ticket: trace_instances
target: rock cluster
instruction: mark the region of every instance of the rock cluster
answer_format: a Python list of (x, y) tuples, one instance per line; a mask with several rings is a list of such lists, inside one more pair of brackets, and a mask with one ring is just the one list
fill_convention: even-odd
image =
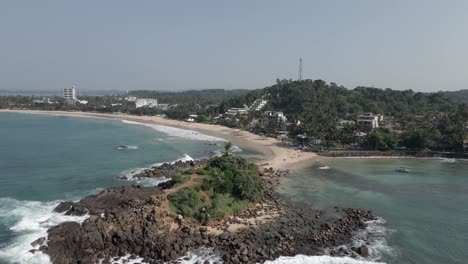
[[(154, 166), (150, 168), (144, 170), (132, 176), (134, 178), (139, 178), (160, 177), (169, 177), (178, 170), (182, 170), (186, 169), (195, 168), (200, 166), (206, 163), (206, 160), (202, 160), (198, 161), (190, 160), (192, 161), (177, 161), (173, 163), (164, 163), (159, 166)], [(127, 179), (127, 176), (122, 176), (121, 179)]]
[[(111, 263), (112, 258), (129, 254), (134, 258), (139, 256), (149, 263), (160, 263), (177, 260), (188, 252), (204, 247), (212, 248), (216, 254), (222, 257), (224, 263), (255, 263), (274, 259), (280, 256), (290, 256), (300, 254), (312, 255), (323, 253), (323, 250), (347, 243), (355, 231), (364, 228), (364, 221), (375, 219), (371, 212), (354, 209), (330, 208), (326, 210), (315, 210), (307, 208), (303, 205), (282, 199), (273, 189), (279, 178), (287, 172), (270, 169), (264, 169), (261, 173), (266, 187), (262, 201), (234, 215), (210, 222), (206, 227), (186, 219), (182, 221), (167, 208), (167, 201), (161, 188), (155, 187), (125, 186), (107, 189), (96, 195), (89, 196), (76, 203), (66, 201), (58, 206), (55, 211), (73, 215), (90, 214), (89, 218), (81, 224), (72, 222), (64, 223), (49, 229), (47, 245), (44, 238), (34, 241), (34, 246), (42, 245), (40, 250), (48, 254), (53, 263), (69, 264), (74, 263)], [(367, 248), (361, 247), (355, 251), (365, 254)], [(332, 254), (349, 254), (349, 252), (336, 252)]]

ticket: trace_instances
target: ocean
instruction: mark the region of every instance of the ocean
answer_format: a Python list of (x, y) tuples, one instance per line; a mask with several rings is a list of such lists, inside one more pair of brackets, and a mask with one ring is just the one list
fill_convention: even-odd
[[(323, 158), (284, 180), (279, 191), (291, 199), (305, 202), (315, 209), (332, 206), (351, 207), (371, 210), (382, 219), (369, 226), (370, 249), (373, 260), (386, 263), (417, 264), (463, 264), (468, 262), (468, 161), (449, 159), (419, 159), (405, 158), (401, 159)], [(401, 167), (409, 169), (410, 173), (402, 173), (395, 170)], [(361, 243), (358, 233), (355, 244)], [(319, 168), (327, 165), (330, 169)]]
[[(51, 211), (62, 200), (77, 200), (89, 194), (94, 194), (107, 187), (130, 184), (154, 185), (166, 179), (135, 180), (123, 181), (118, 176), (130, 176), (142, 169), (164, 162), (203, 158), (219, 153), (223, 145), (222, 139), (193, 131), (157, 125), (150, 125), (131, 121), (26, 114), (0, 113), (0, 221), (0, 263), (49, 263), (46, 255), (26, 252), (31, 248), (30, 243), (41, 236), (45, 236), (48, 228), (65, 221), (84, 221), (86, 217), (65, 216)], [(267, 263), (328, 263), (332, 264), (397, 263), (465, 263), (468, 256), (465, 249), (468, 244), (468, 187), (468, 162), (455, 160), (377, 159), (323, 159), (284, 179), (279, 190), (285, 197), (306, 202), (310, 207), (321, 208), (334, 205), (368, 209), (383, 218), (368, 225), (368, 231), (356, 234), (356, 243), (361, 243), (364, 237), (370, 240), (372, 259), (362, 260), (324, 256), (306, 256), (284, 257)], [(219, 260), (218, 256), (211, 255), (209, 249), (203, 249), (198, 252), (189, 253), (183, 263), (194, 263), (203, 259)], [(239, 145), (238, 153), (252, 160), (257, 160), (261, 154), (246, 146)], [(406, 174), (396, 173), (395, 168), (405, 166), (412, 171)], [(329, 170), (317, 169), (323, 165), (329, 165)], [(131, 263), (139, 260), (125, 262), (124, 257), (120, 263)], [(127, 149), (116, 149), (123, 144)]]
[[(66, 217), (51, 211), (62, 200), (78, 200), (87, 195), (94, 194), (107, 187), (130, 184), (154, 185), (165, 179), (152, 179), (136, 181), (124, 181), (116, 177), (133, 175), (139, 170), (159, 163), (190, 159), (206, 158), (217, 153), (223, 145), (222, 139), (187, 130), (154, 125), (147, 125), (131, 121), (107, 120), (101, 119), (10, 113), (0, 113), (0, 263), (48, 263), (43, 256), (35, 257), (27, 251), (31, 248), (30, 243), (39, 237), (46, 235), (47, 228), (67, 220), (82, 221), (80, 217)], [(116, 149), (121, 145), (127, 146), (127, 149)]]

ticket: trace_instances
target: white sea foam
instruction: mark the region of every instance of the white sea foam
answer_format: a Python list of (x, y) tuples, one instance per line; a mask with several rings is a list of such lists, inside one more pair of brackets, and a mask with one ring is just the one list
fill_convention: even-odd
[(456, 163), (457, 161), (457, 159), (451, 158), (442, 158), (441, 161), (447, 163)]
[[(264, 263), (271, 264), (385, 264), (382, 262), (378, 262), (374, 260), (370, 260), (361, 258), (341, 257), (334, 257), (326, 255), (316, 256), (297, 255), (293, 257), (288, 257), (282, 256), (272, 261), (267, 261)], [(185, 264), (203, 263), (204, 261), (208, 261), (211, 263), (223, 263), (221, 257), (214, 254), (212, 248), (202, 248), (196, 251), (189, 252), (184, 256), (178, 259), (179, 262)]]
[(9, 227), (14, 237), (11, 242), (0, 249), (0, 260), (4, 260), (10, 263), (26, 263), (41, 264), (50, 263), (49, 257), (41, 252), (33, 254), (27, 251), (38, 248), (38, 246), (33, 247), (30, 243), (41, 237), (47, 237), (47, 230), (51, 227), (64, 222), (72, 221), (82, 223), (89, 216), (69, 216), (59, 213), (54, 213), (53, 209), (58, 205), (59, 201), (49, 202), (27, 201), (21, 201), (9, 198), (0, 198), (0, 218), (3, 224)]
[(369, 250), (369, 258), (374, 261), (379, 260), (385, 255), (396, 256), (397, 253), (392, 247), (388, 246), (386, 238), (385, 238), (392, 230), (387, 229), (385, 226), (386, 221), (383, 218), (379, 217), (377, 219), (365, 222), (366, 226), (365, 229), (355, 234), (352, 240), (352, 247), (358, 247), (366, 243)]
[[(211, 263), (224, 263), (220, 257), (213, 254), (213, 249), (203, 247), (197, 250), (187, 252), (184, 256), (179, 258), (176, 262), (182, 264), (187, 264), (202, 263), (208, 261)], [(143, 258), (138, 256), (134, 259), (130, 259), (131, 255), (127, 255), (122, 257), (114, 257), (111, 262), (117, 264), (134, 264), (139, 263), (144, 264), (148, 264), (147, 262), (143, 262)], [(99, 264), (101, 264), (103, 260), (100, 260)]]
[(169, 126), (152, 124), (138, 122), (126, 120), (122, 120), (123, 123), (135, 125), (142, 125), (167, 134), (171, 136), (180, 137), (194, 140), (213, 141), (225, 141), (224, 139), (217, 137), (211, 136), (192, 130), (178, 128)]
[[(385, 256), (397, 257), (398, 252), (387, 244), (386, 236), (393, 231), (385, 227), (386, 222), (383, 218), (379, 217), (375, 220), (372, 220), (365, 222), (365, 229), (355, 233), (350, 244), (344, 245), (339, 246), (332, 249), (337, 250), (340, 248), (343, 248), (349, 251), (353, 252), (351, 247), (358, 248), (363, 245), (367, 246), (369, 252), (369, 256), (365, 259), (361, 257), (356, 253), (355, 254), (356, 257), (361, 260), (372, 261), (379, 261)], [(325, 250), (325, 254), (329, 254), (330, 248), (329, 250)]]
[(223, 263), (221, 257), (214, 254), (212, 249), (203, 247), (195, 251), (188, 252), (182, 257), (178, 259), (178, 263), (185, 264), (204, 263), (202, 262), (208, 261), (211, 263), (219, 262), (217, 263)]
[(231, 147), (230, 151), (233, 153), (237, 153), (242, 152), (242, 149), (239, 147), (234, 145), (234, 146)]
[[(143, 168), (138, 168), (126, 171), (125, 171), (121, 174), (127, 179), (125, 180), (134, 181), (139, 184), (145, 186), (156, 186), (159, 184), (170, 180), (170, 178), (165, 177), (143, 178), (135, 178), (134, 176), (152, 167), (160, 166), (166, 162), (159, 162)], [(182, 162), (194, 160), (194, 159), (187, 154), (184, 154), (183, 156), (173, 161), (168, 162), (172, 164), (178, 161), (184, 161)]]
[(146, 177), (144, 178), (139, 178), (141, 179), (134, 178), (128, 179), (128, 180), (137, 182), (135, 183), (137, 184), (146, 187), (150, 187), (157, 186), (161, 183), (171, 180), (171, 178), (161, 177), (156, 177), (152, 178)]
[[(130, 254), (128, 254), (128, 255), (120, 257), (113, 258), (111, 262), (111, 263), (116, 264), (147, 264), (147, 262), (143, 262), (143, 258), (141, 257), (137, 257), (133, 259), (132, 259)], [(103, 260), (102, 258), (100, 261), (99, 259), (99, 264), (102, 264)]]
[(279, 257), (278, 259), (271, 261), (266, 261), (265, 264), (371, 264), (382, 263), (380, 262), (376, 262), (364, 260), (349, 258), (351, 257), (342, 257), (320, 256), (312, 256), (299, 255), (292, 257)]
[[(231, 153), (239, 153), (243, 151), (240, 147), (234, 145), (234, 146), (231, 147), (230, 150)], [(214, 151), (213, 150), (213, 155), (211, 155), (211, 157), (216, 156), (222, 156), (224, 152), (224, 149), (219, 149)]]

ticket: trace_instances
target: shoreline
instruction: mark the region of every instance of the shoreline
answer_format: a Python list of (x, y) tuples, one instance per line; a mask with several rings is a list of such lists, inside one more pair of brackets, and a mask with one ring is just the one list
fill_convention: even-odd
[(297, 167), (301, 167), (313, 162), (320, 156), (312, 152), (301, 152), (283, 145), (281, 142), (273, 138), (266, 137), (257, 135), (250, 132), (218, 125), (205, 124), (201, 123), (192, 123), (164, 118), (157, 116), (139, 116), (124, 114), (109, 114), (82, 112), (51, 111), (33, 110), (10, 110), (0, 109), (0, 113), (11, 113), (34, 114), (88, 118), (93, 118), (113, 120), (126, 120), (151, 124), (168, 126), (181, 129), (192, 130), (211, 136), (218, 137), (230, 141), (235, 145), (247, 146), (256, 150), (262, 153), (264, 157), (261, 161), (257, 162), (259, 166), (266, 167), (272, 167), (275, 169), (287, 169), (292, 170)]
[(334, 151), (312, 152), (302, 152), (286, 146), (280, 141), (273, 138), (257, 135), (248, 131), (217, 125), (192, 122), (192, 123), (165, 118), (158, 116), (140, 116), (125, 114), (109, 114), (86, 112), (51, 111), (37, 110), (20, 110), (0, 109), (0, 113), (12, 113), (75, 117), (80, 118), (94, 118), (99, 119), (140, 122), (144, 124), (162, 125), (185, 130), (193, 130), (211, 136), (221, 138), (225, 140), (230, 141), (235, 145), (239, 145), (254, 149), (263, 154), (262, 160), (257, 162), (258, 165), (264, 167), (272, 167), (275, 169), (282, 169), (295, 170), (300, 169), (320, 159), (341, 158), (366, 159), (451, 159), (468, 160), (468, 153), (435, 152), (435, 151), (384, 151)]
[[(128, 253), (150, 260), (161, 258), (168, 260), (174, 260), (182, 256), (189, 250), (205, 246), (216, 249), (216, 254), (227, 263), (245, 262), (252, 258), (258, 261), (273, 260), (281, 256), (294, 256), (300, 254), (315, 256), (325, 254), (338, 257), (368, 255), (366, 245), (360, 245), (365, 249), (333, 249), (341, 245), (347, 245), (351, 240), (354, 232), (365, 228), (364, 221), (375, 219), (371, 212), (347, 208), (329, 208), (322, 210), (303, 210), (302, 205), (280, 198), (275, 190), (284, 174), (279, 170), (299, 170), (317, 160), (318, 155), (311, 152), (301, 152), (285, 146), (275, 139), (255, 135), (249, 132), (215, 125), (183, 122), (154, 117), (73, 112), (43, 111), (8, 111), (0, 110), (0, 112), (95, 118), (114, 120), (130, 120), (150, 124), (156, 124), (197, 131), (204, 134), (232, 140), (233, 144), (245, 145), (257, 149), (265, 155), (265, 159), (256, 163), (265, 168), (262, 174), (266, 185), (265, 195), (260, 203), (249, 206), (241, 212), (211, 223), (207, 228), (190, 222), (178, 227), (173, 222), (176, 216), (171, 211), (154, 209), (164, 209), (167, 197), (158, 187), (146, 187), (132, 186), (108, 188), (98, 194), (84, 197), (78, 202), (63, 202), (53, 210), (66, 215), (89, 216), (83, 223), (66, 222), (50, 228), (46, 237), (41, 237), (31, 243), (32, 247), (31, 254), (44, 253), (51, 257), (52, 262), (77, 258), (73, 252), (78, 252), (87, 260), (103, 259), (105, 263), (116, 256)], [(149, 245), (137, 239), (124, 240), (123, 238), (138, 237), (147, 239), (157, 237), (156, 233), (165, 234), (158, 243)], [(88, 237), (103, 237), (103, 240), (91, 241)], [(115, 233), (109, 237), (108, 231), (116, 228)], [(151, 233), (146, 234), (145, 228), (152, 229)], [(260, 251), (250, 250), (262, 246)], [(63, 239), (69, 242), (63, 246)], [(331, 249), (328, 254), (323, 249)], [(264, 242), (257, 243), (258, 238)], [(236, 250), (239, 245), (242, 250)], [(169, 243), (172, 247), (166, 248)]]

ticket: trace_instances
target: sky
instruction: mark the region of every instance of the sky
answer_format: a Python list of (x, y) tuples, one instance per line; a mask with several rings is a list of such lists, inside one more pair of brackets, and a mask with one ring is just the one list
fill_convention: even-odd
[(462, 0), (393, 0), (389, 1), (363, 0), (282, 1), (266, 0), (225, 1), (221, 0), (153, 1), (87, 0), (73, 1), (1, 0), (0, 5), (0, 90), (57, 90), (74, 85), (83, 90), (127, 90), (144, 89), (174, 91), (193, 89), (253, 89), (273, 85), (277, 79), (297, 79), (299, 58), (303, 58), (303, 79), (320, 79), (350, 88), (362, 85), (403, 90), (428, 91), (468, 89), (468, 1)]

